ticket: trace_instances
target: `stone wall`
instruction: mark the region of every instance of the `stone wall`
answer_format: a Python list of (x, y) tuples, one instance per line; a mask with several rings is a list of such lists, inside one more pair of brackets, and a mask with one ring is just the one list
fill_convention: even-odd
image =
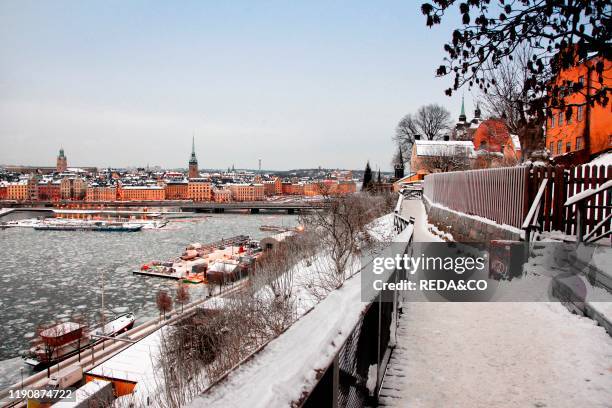
[(491, 240), (512, 240), (517, 241), (521, 240), (521, 231), (514, 227), (506, 226), (494, 225), (493, 222), (489, 223), (475, 217), (457, 212), (431, 204), (427, 198), (423, 196), (423, 201), (428, 217), (428, 221), (435, 226), (441, 231), (452, 234), (455, 241), (462, 242), (487, 242)]

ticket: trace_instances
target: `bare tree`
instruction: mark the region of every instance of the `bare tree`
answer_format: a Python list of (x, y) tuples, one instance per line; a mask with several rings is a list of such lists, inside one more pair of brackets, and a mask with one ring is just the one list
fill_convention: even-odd
[(397, 125), (394, 139), (399, 145), (406, 158), (410, 157), (410, 151), (415, 139), (415, 135), (419, 135), (428, 140), (434, 140), (441, 139), (449, 130), (451, 126), (450, 112), (440, 105), (436, 104), (429, 104), (420, 107), (415, 114), (410, 113), (404, 116)]
[(315, 263), (315, 273), (306, 284), (306, 289), (318, 299), (322, 298), (331, 291), (341, 286), (352, 273), (354, 264), (363, 250), (369, 247), (373, 240), (367, 225), (374, 219), (391, 211), (392, 205), (385, 194), (381, 195), (372, 195), (364, 193), (345, 196), (324, 198), (327, 203), (327, 212), (313, 212), (302, 215), (301, 222), (319, 244), (320, 250), (315, 257), (310, 258), (310, 262)]
[(486, 80), (492, 84), (485, 93), (483, 90), (480, 95), (484, 103), (483, 107), (487, 115), (491, 117), (504, 119), (510, 132), (514, 134), (518, 134), (520, 126), (520, 122), (525, 116), (525, 110), (529, 103), (529, 94), (524, 84), (528, 76), (528, 70), (527, 66), (531, 58), (531, 50), (522, 48), (516, 51), (513, 59), (505, 58), (503, 63), (495, 67), (491, 62), (487, 62), (485, 74)]
[(181, 313), (183, 313), (184, 304), (189, 302), (190, 298), (190, 294), (188, 289), (186, 285), (183, 282), (179, 283), (177, 287), (175, 300), (176, 302), (177, 303), (181, 305)]
[(158, 309), (160, 313), (160, 319), (163, 315), (164, 319), (166, 313), (172, 310), (172, 306), (173, 302), (170, 296), (167, 291), (163, 290), (158, 290), (156, 297), (156, 304)]

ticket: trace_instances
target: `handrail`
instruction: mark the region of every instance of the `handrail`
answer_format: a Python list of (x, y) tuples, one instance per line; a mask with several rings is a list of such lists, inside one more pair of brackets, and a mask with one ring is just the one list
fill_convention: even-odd
[(522, 229), (526, 229), (532, 226), (532, 219), (537, 211), (536, 211), (540, 206), (540, 202), (548, 182), (548, 178), (544, 178), (540, 186), (536, 196), (524, 221), (522, 225)]
[[(610, 214), (593, 227), (588, 234), (585, 234), (586, 230), (585, 222), (587, 213), (587, 208), (586, 201), (596, 195), (612, 188), (612, 180), (609, 180), (597, 188), (588, 189), (576, 194), (568, 199), (565, 203), (565, 208), (576, 204), (576, 234), (578, 243), (587, 242), (594, 242), (611, 234), (612, 230), (608, 229), (599, 235), (595, 235), (610, 219), (612, 214)], [(603, 208), (608, 208), (608, 205), (604, 205)]]
[(612, 188), (612, 180), (605, 181), (605, 183), (598, 187), (593, 189), (588, 189), (576, 194), (568, 199), (563, 206), (568, 206), (580, 203), (602, 192)]

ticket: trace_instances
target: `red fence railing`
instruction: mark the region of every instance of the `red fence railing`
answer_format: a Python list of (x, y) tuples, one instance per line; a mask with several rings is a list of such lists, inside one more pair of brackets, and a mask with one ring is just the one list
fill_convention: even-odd
[[(425, 177), (423, 187), (423, 194), (429, 201), (463, 213), (482, 217), (498, 223), (520, 228), (542, 184), (543, 180), (547, 180), (546, 187), (541, 198), (541, 206), (538, 216), (540, 231), (560, 231), (574, 236), (576, 232), (576, 206), (564, 207), (565, 200), (585, 190), (599, 187), (612, 177), (612, 166), (592, 166), (586, 165), (568, 168), (561, 166), (532, 167), (528, 166), (507, 168), (501, 168), (430, 174)], [(594, 196), (587, 204), (588, 209), (585, 224), (586, 234), (612, 211), (612, 198), (610, 193), (604, 191)]]
[(513, 167), (511, 168), (501, 168), (430, 174), (425, 177), (423, 187), (423, 195), (433, 203), (440, 204), (453, 210), (486, 218), (500, 224), (504, 224), (520, 228), (527, 210), (527, 203), (524, 199), (529, 171), (529, 167)]

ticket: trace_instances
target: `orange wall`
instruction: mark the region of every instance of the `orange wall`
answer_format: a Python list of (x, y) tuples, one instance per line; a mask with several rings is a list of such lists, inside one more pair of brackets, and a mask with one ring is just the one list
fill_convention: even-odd
[[(559, 126), (559, 110), (553, 110), (554, 124), (551, 118), (547, 119), (546, 146), (551, 152), (553, 156), (568, 153), (568, 143), (570, 152), (578, 150), (584, 147), (584, 134), (586, 126), (586, 106), (583, 105), (581, 119), (579, 116), (577, 107), (573, 107), (573, 113), (569, 123), (563, 114), (563, 124)], [(590, 148), (589, 155), (593, 155), (606, 150), (612, 148), (612, 101), (604, 107), (598, 104), (591, 108), (590, 115), (591, 120), (590, 135)], [(567, 70), (561, 73), (556, 83), (561, 84), (566, 81), (578, 82), (580, 77), (584, 77), (584, 84), (586, 88), (588, 77), (587, 64), (594, 65), (602, 58), (598, 57), (588, 60), (583, 64)], [(612, 62), (604, 59), (604, 86), (612, 87)], [(565, 104), (580, 104), (585, 103), (585, 94), (577, 92), (565, 97)], [(591, 87), (600, 88), (597, 73), (591, 71)], [(561, 151), (559, 151), (559, 143), (561, 143)], [(577, 149), (577, 143), (581, 144)]]

